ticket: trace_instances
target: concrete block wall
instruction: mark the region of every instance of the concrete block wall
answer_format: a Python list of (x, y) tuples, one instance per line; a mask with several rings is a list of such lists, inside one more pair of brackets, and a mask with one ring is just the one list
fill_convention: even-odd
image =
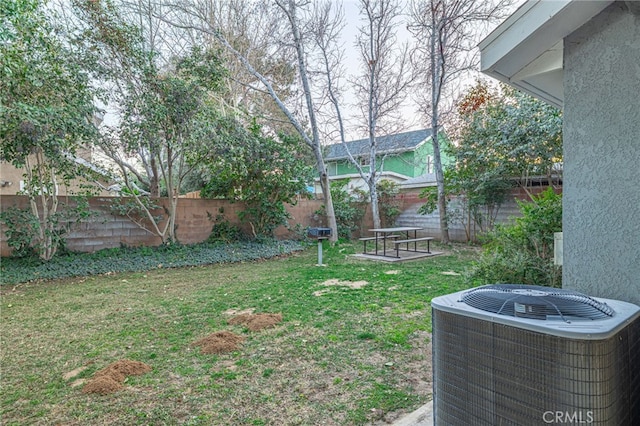
[[(156, 246), (161, 244), (161, 239), (149, 231), (143, 229), (126, 217), (111, 213), (110, 205), (117, 197), (96, 197), (89, 200), (90, 208), (93, 213), (90, 217), (72, 225), (71, 230), (65, 237), (68, 248), (73, 251), (92, 252), (103, 249), (124, 246)], [(184, 244), (198, 243), (207, 239), (214, 224), (208, 217), (208, 212), (214, 219), (222, 209), (226, 221), (240, 226), (238, 214), (243, 208), (243, 204), (220, 200), (213, 200), (186, 198), (179, 198), (176, 219), (176, 233), (179, 241)], [(297, 223), (303, 228), (309, 226), (322, 226), (320, 219), (315, 213), (323, 205), (321, 200), (301, 200), (298, 204), (286, 207), (291, 215), (290, 226), (294, 228)], [(3, 195), (0, 199), (0, 210), (4, 211), (13, 206), (24, 209), (29, 207), (27, 196)], [(5, 233), (5, 225), (0, 226), (0, 256), (10, 256), (10, 250)], [(295, 235), (284, 227), (280, 227), (276, 231), (277, 238), (288, 238)], [(71, 197), (60, 197), (60, 205), (75, 206), (75, 200)], [(161, 205), (169, 203), (167, 199), (156, 199), (156, 204)], [(246, 225), (240, 227), (246, 232), (250, 231)], [(161, 222), (159, 226), (163, 226), (165, 222)]]
[[(161, 239), (148, 230), (143, 229), (126, 217), (111, 213), (110, 205), (118, 197), (96, 197), (89, 200), (92, 216), (73, 225), (66, 237), (67, 246), (71, 251), (92, 252), (103, 249), (124, 246), (156, 246), (161, 244)], [(184, 244), (192, 244), (201, 242), (207, 239), (214, 224), (208, 217), (214, 218), (222, 211), (226, 220), (241, 227), (244, 232), (251, 233), (249, 225), (239, 223), (238, 213), (245, 207), (240, 203), (233, 203), (226, 200), (212, 200), (193, 198), (179, 198), (176, 219), (178, 240)], [(397, 226), (419, 226), (424, 228), (421, 234), (429, 236), (440, 237), (438, 212), (427, 215), (418, 214), (417, 210), (425, 201), (419, 197), (420, 189), (398, 194), (402, 212), (396, 222)], [(317, 214), (323, 204), (323, 200), (313, 200), (301, 199), (294, 205), (288, 205), (287, 209), (291, 216), (289, 228), (282, 226), (276, 229), (275, 236), (280, 239), (295, 238), (299, 235), (294, 228), (326, 226), (325, 218)], [(0, 210), (4, 211), (12, 206), (28, 208), (28, 200), (25, 196), (3, 195), (0, 199)], [(503, 205), (496, 220), (502, 224), (520, 212), (514, 200)], [(367, 209), (360, 231), (354, 233), (354, 237), (369, 235), (368, 229), (373, 227), (371, 212)], [(450, 236), (453, 241), (466, 241), (466, 233), (460, 224), (451, 224)], [(6, 256), (10, 255), (3, 224), (0, 228), (0, 255)], [(513, 189), (512, 198), (527, 199), (528, 195), (523, 190)], [(76, 201), (71, 197), (60, 197), (61, 204), (74, 206)], [(158, 205), (168, 204), (168, 200), (160, 198), (155, 200)], [(162, 214), (161, 208), (157, 213)]]

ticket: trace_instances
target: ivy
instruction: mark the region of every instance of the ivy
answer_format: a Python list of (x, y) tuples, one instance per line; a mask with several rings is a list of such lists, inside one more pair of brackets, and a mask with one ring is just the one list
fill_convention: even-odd
[(157, 247), (119, 248), (102, 250), (94, 253), (72, 253), (55, 257), (47, 263), (42, 262), (33, 257), (3, 259), (0, 269), (3, 284), (13, 284), (43, 279), (55, 279), (111, 273), (145, 271), (162, 268), (171, 268), (246, 261), (269, 258), (301, 250), (305, 247), (301, 243), (292, 241), (270, 241), (261, 242), (249, 241), (226, 244), (214, 243), (205, 243), (193, 245), (165, 245)]

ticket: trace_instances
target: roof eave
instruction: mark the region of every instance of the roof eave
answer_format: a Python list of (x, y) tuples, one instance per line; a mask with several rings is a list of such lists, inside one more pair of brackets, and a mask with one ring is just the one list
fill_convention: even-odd
[[(385, 155), (397, 154), (401, 154), (407, 152), (411, 152), (415, 151), (431, 139), (431, 136), (429, 136), (418, 143), (410, 147), (395, 148), (391, 149), (377, 151), (376, 154), (380, 156)], [(326, 157), (324, 162), (333, 161), (349, 160), (349, 156), (346, 155), (338, 157)], [(364, 153), (352, 153), (354, 158), (358, 158), (364, 155), (368, 155), (368, 152)]]
[(607, 7), (614, 0), (603, 0), (584, 2), (573, 0), (560, 0), (552, 1), (530, 0), (524, 4), (479, 44), (481, 55), (481, 71), (497, 79), (513, 86), (558, 107), (563, 107), (563, 39), (573, 32)]

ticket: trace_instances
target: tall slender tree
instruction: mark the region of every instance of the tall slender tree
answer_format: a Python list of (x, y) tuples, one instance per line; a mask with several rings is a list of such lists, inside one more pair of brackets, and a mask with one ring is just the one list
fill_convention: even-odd
[[(318, 54), (317, 61), (320, 65), (319, 71), (324, 77), (324, 88), (333, 111), (329, 121), (334, 123), (333, 135), (337, 134), (338, 142), (343, 144), (350, 163), (357, 169), (360, 176), (368, 186), (374, 226), (381, 227), (378, 193), (378, 184), (382, 176), (380, 172), (383, 168), (385, 157), (380, 155), (379, 135), (398, 132), (404, 125), (400, 116), (401, 106), (408, 96), (408, 90), (414, 80), (408, 57), (408, 50), (406, 44), (398, 46), (396, 34), (398, 28), (401, 11), (397, 2), (388, 0), (374, 1), (363, 0), (359, 3), (363, 24), (359, 31), (356, 43), (360, 56), (362, 74), (350, 80), (349, 85), (355, 88), (357, 96), (357, 107), (361, 112), (361, 128), (367, 132), (369, 142), (366, 152), (351, 152), (345, 137), (347, 123), (342, 113), (344, 89), (340, 84), (344, 73), (343, 64), (344, 51), (340, 44), (340, 32), (345, 24), (342, 9), (334, 7), (331, 2), (317, 3), (314, 17), (312, 21), (316, 23), (312, 31)], [(361, 161), (364, 157), (368, 166), (363, 166)]]
[(475, 0), (414, 0), (411, 4), (411, 23), (408, 27), (416, 39), (415, 63), (424, 79), (422, 86), (425, 90), (421, 92), (419, 101), (423, 115), (432, 131), (434, 169), (437, 183), (437, 202), (440, 220), (441, 240), (445, 243), (449, 243), (449, 239), (445, 186), (439, 135), (447, 115), (453, 112), (453, 103), (445, 104), (447, 97), (453, 99), (454, 84), (461, 77), (473, 70), (477, 69), (478, 58), (476, 46), (482, 33), (490, 23), (501, 19), (508, 13), (512, 0), (479, 1)]
[(399, 114), (401, 105), (407, 98), (414, 79), (409, 62), (408, 44), (397, 45), (397, 30), (400, 23), (399, 18), (402, 11), (396, 0), (360, 0), (360, 11), (365, 24), (360, 28), (357, 40), (363, 73), (361, 77), (353, 81), (362, 110), (369, 143), (368, 166), (366, 172), (349, 152), (351, 162), (356, 166), (368, 186), (374, 227), (378, 229), (381, 225), (377, 185), (380, 179), (385, 157), (380, 157), (378, 139), (381, 134), (395, 133), (402, 126)]

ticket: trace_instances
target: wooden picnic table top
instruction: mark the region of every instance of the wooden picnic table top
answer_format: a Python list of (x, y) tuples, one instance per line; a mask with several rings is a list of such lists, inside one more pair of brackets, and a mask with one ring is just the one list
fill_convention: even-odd
[(385, 233), (404, 232), (415, 231), (423, 229), (424, 228), (418, 227), (393, 227), (391, 228), (377, 228), (369, 229), (370, 232), (381, 233)]

